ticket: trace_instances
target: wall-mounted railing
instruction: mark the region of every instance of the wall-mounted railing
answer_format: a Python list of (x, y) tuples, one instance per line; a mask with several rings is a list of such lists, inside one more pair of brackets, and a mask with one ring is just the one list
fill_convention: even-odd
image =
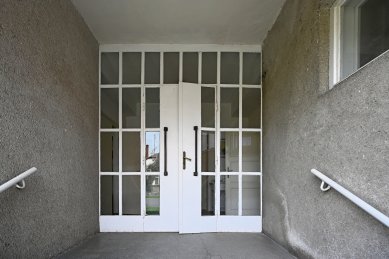
[[(316, 176), (322, 180), (321, 186), (320, 187), (322, 191), (327, 191), (331, 188), (335, 189), (336, 190), (368, 213), (379, 221), (387, 227), (389, 227), (389, 217), (384, 214), (373, 207), (340, 185), (322, 173), (315, 169), (311, 169), (311, 172)], [(323, 185), (327, 184), (328, 186), (326, 187)]]
[(0, 185), (0, 193), (14, 186), (19, 189), (24, 189), (25, 187), (25, 183), (24, 179), (30, 175), (37, 171), (37, 168), (33, 167), (15, 177), (8, 181)]

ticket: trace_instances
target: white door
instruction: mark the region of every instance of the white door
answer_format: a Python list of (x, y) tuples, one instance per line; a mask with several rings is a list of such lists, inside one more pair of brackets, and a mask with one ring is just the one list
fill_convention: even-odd
[[(210, 177), (214, 179), (216, 176), (207, 176), (202, 174), (200, 160), (201, 152), (200, 148), (201, 116), (201, 88), (199, 84), (182, 83), (180, 89), (181, 114), (180, 112), (181, 121), (180, 126), (182, 147), (180, 149), (180, 167), (182, 188), (181, 191), (181, 218), (180, 233), (216, 232), (216, 218), (215, 214), (212, 215), (202, 216), (202, 197), (205, 197), (202, 191), (202, 184), (205, 179)], [(209, 202), (212, 204), (214, 212), (214, 192), (210, 192)], [(215, 187), (214, 183), (211, 187)]]
[(101, 120), (100, 139), (101, 171), (100, 189), (101, 201), (100, 232), (178, 232), (178, 209), (178, 126), (178, 85), (168, 85), (163, 87), (149, 86), (151, 87), (125, 86), (114, 87), (101, 87)]

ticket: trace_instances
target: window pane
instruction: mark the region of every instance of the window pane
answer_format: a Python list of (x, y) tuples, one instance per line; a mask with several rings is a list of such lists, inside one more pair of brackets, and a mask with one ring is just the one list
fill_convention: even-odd
[(243, 88), (242, 91), (242, 124), (243, 128), (260, 128), (261, 126), (261, 89), (257, 88)]
[(104, 172), (118, 172), (119, 168), (119, 134), (116, 132), (101, 132), (100, 144), (101, 146), (100, 155), (101, 167), (101, 171)]
[(254, 85), (260, 85), (261, 83), (261, 53), (243, 53), (243, 84)]
[(105, 89), (101, 89), (101, 128), (118, 128), (119, 126), (119, 112), (118, 93), (118, 89), (111, 89), (103, 88)]
[(158, 52), (146, 52), (145, 55), (145, 84), (160, 84), (160, 53)]
[(103, 52), (105, 53), (101, 53), (101, 84), (118, 84), (119, 82), (119, 53), (117, 52)]
[(220, 99), (220, 127), (223, 128), (239, 128), (239, 89), (237, 88), (221, 88), (220, 90), (221, 94)]
[(244, 172), (259, 172), (261, 171), (260, 162), (261, 157), (260, 150), (261, 147), (260, 132), (243, 132), (242, 135), (242, 163), (242, 168)]
[(111, 176), (103, 175), (105, 176), (101, 176), (100, 189), (101, 215), (118, 215), (119, 213), (119, 177), (117, 176)]
[(245, 174), (242, 178), (242, 215), (260, 215), (261, 199), (260, 180), (260, 176), (245, 176)]
[(140, 153), (140, 132), (123, 132), (122, 155), (122, 168), (123, 172), (140, 172), (140, 162), (141, 158)]
[(223, 172), (238, 172), (239, 170), (239, 133), (237, 132), (220, 132), (220, 171)]
[(146, 161), (146, 172), (159, 172), (160, 170), (160, 133), (158, 132), (146, 132), (145, 137), (146, 146), (145, 149), (146, 155), (145, 153)]
[(215, 132), (206, 131), (202, 131), (201, 134), (201, 163), (202, 169), (201, 167), (202, 172), (215, 172)]
[(123, 176), (122, 181), (122, 200), (123, 204), (122, 209), (122, 214), (125, 215), (140, 215), (141, 213), (141, 193), (140, 184), (141, 180), (139, 175), (137, 176)]
[(156, 176), (152, 175), (154, 176), (146, 176), (146, 215), (159, 215), (160, 213), (160, 176)]
[(122, 71), (123, 75), (122, 82), (124, 84), (141, 84), (141, 53), (137, 52), (124, 52), (122, 58), (123, 58), (122, 63)]
[(239, 213), (239, 177), (236, 175), (224, 175), (220, 176), (220, 214), (223, 215), (238, 215)]
[(205, 84), (216, 84), (217, 82), (217, 53), (215, 52), (203, 52), (202, 55), (202, 83)]
[(141, 128), (141, 89), (139, 88), (123, 88), (122, 91), (122, 99), (123, 97), (122, 103), (123, 107), (122, 108), (122, 118), (123, 128)]
[(164, 69), (163, 67), (164, 73), (164, 83), (167, 84), (178, 84), (179, 80), (179, 53), (177, 52), (166, 52), (168, 53), (164, 53)]
[(366, 1), (362, 5), (360, 9), (360, 26), (361, 26), (359, 35), (360, 39), (360, 62), (359, 67), (364, 65), (382, 53), (389, 49), (389, 21), (388, 17), (389, 13), (389, 1), (385, 0), (372, 0)]
[(201, 182), (202, 180), (201, 189), (201, 195), (202, 199), (201, 206), (202, 209), (201, 214), (203, 216), (211, 215), (215, 215), (215, 176), (201, 176)]
[(146, 88), (146, 128), (159, 128), (160, 126), (160, 92), (159, 88)]
[(220, 74), (221, 80), (221, 84), (239, 84), (239, 53), (237, 52), (224, 52), (222, 53), (221, 54), (221, 76)]
[(201, 115), (202, 127), (207, 127), (214, 128), (215, 126), (215, 88), (207, 87), (202, 87), (201, 90)]
[(196, 52), (186, 52), (184, 53), (183, 54), (183, 81), (186, 82), (193, 83), (197, 83), (198, 81), (198, 53)]

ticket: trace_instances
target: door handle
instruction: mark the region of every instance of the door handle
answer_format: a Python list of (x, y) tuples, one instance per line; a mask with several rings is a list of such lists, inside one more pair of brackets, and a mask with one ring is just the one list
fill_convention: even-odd
[(196, 142), (198, 142), (197, 137), (198, 139), (198, 126), (194, 126), (195, 136), (195, 170), (193, 174), (194, 176), (198, 176), (197, 161), (197, 152), (198, 154), (197, 147), (198, 143)]
[(187, 152), (183, 151), (183, 168), (185, 171), (186, 167), (186, 160), (191, 161), (191, 158), (187, 157), (186, 158), (186, 153)]
[(168, 176), (167, 167), (167, 135), (168, 127), (164, 127), (164, 176)]

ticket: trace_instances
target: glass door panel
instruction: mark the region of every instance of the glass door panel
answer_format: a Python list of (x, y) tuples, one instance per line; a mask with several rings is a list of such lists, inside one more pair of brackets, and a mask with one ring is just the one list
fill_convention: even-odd
[(220, 88), (220, 127), (223, 128), (239, 128), (239, 88)]
[(122, 91), (122, 127), (125, 128), (141, 128), (141, 88), (123, 88)]
[(122, 179), (122, 200), (123, 206), (122, 211), (123, 209), (123, 215), (141, 215), (141, 179), (140, 175), (135, 175), (133, 176), (123, 176)]

